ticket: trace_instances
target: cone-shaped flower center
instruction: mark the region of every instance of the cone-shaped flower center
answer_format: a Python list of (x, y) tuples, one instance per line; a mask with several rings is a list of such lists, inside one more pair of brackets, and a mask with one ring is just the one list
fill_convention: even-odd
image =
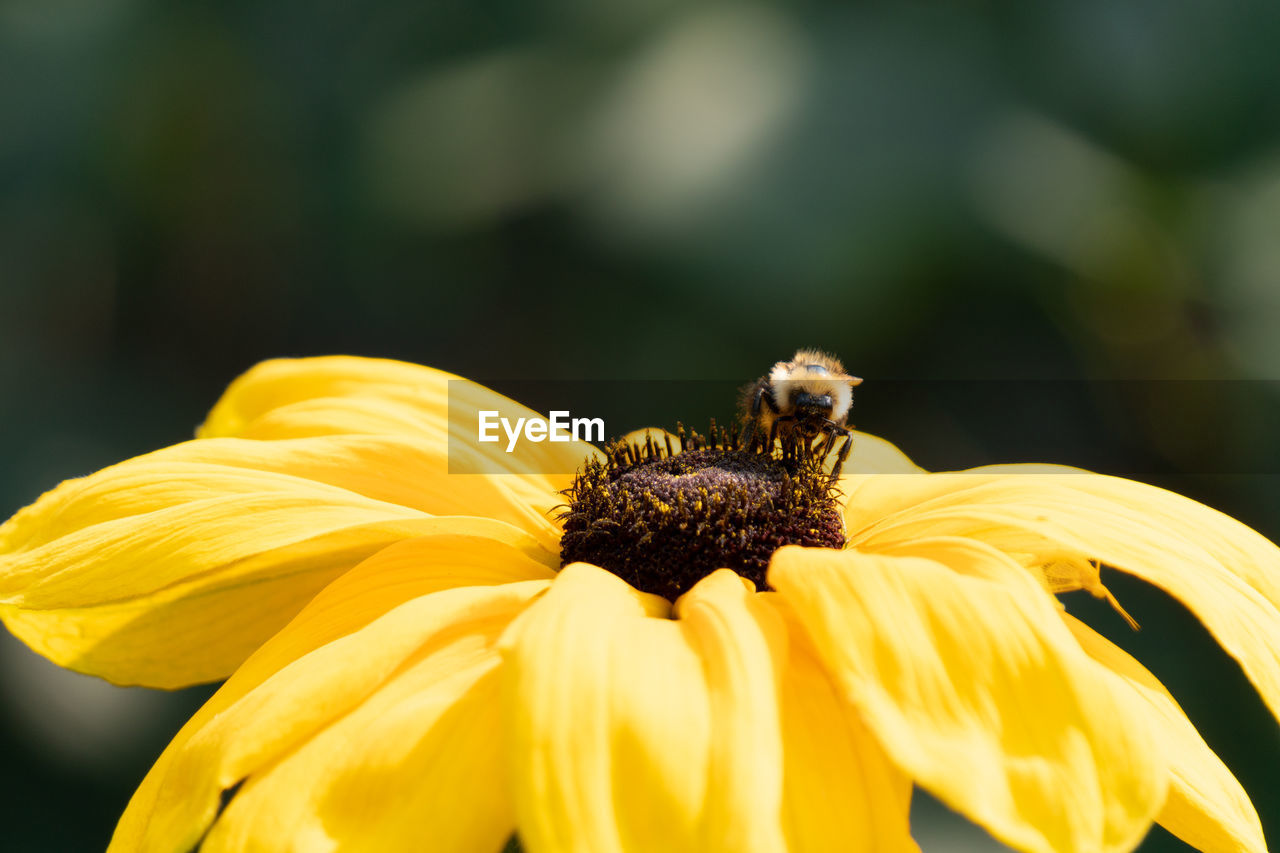
[(615, 573), (637, 589), (673, 600), (718, 568), (730, 568), (765, 589), (765, 573), (772, 553), (783, 545), (842, 548), (846, 540), (830, 477), (807, 455), (778, 456), (739, 449), (693, 435), (676, 454), (650, 441), (645, 446), (619, 445), (612, 449), (608, 463), (590, 461), (566, 493), (571, 502), (563, 516), (562, 565), (586, 561)]

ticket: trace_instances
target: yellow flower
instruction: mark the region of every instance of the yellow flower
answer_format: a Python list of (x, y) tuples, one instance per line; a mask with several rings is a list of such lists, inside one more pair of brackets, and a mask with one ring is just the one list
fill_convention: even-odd
[[(1265, 850), (1260, 824), (1247, 797), (1158, 681), (1135, 660), (1064, 612), (1052, 593), (1084, 587), (1101, 596), (1100, 564), (1153, 582), (1187, 606), (1241, 665), (1274, 714), (1280, 711), (1280, 549), (1218, 512), (1151, 486), (1067, 469), (1024, 466), (926, 475), (884, 441), (860, 434), (841, 483), (846, 549), (783, 547), (773, 555), (764, 592), (725, 569), (707, 575), (673, 605), (585, 562), (560, 568), (557, 508), (570, 471), (595, 450), (567, 443), (535, 445), (507, 475), (449, 475), (448, 431), (460, 416), (514, 404), (477, 387), (430, 369), (383, 360), (327, 358), (262, 363), (233, 384), (194, 439), (58, 486), (0, 528), (0, 614), (11, 631), (54, 662), (118, 682), (168, 688), (228, 678), (176, 737), (135, 793), (112, 839), (112, 850), (495, 850), (516, 832), (527, 850), (914, 850), (907, 821), (914, 782), (1017, 849), (1033, 851), (1131, 850), (1155, 820), (1201, 850)], [(456, 431), (454, 454), (480, 455), (474, 436)]]

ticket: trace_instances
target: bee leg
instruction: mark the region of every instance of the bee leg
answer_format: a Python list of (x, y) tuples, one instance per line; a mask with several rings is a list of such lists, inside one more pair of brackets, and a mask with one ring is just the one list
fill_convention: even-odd
[[(778, 438), (781, 424), (785, 422), (795, 421), (795, 415), (786, 415), (775, 418), (771, 427), (767, 449), (771, 451)], [(784, 456), (786, 449), (784, 441)]]
[[(766, 406), (771, 413), (776, 416), (780, 413), (774, 397), (772, 388), (767, 386), (762, 386), (758, 394), (757, 403), (757, 411), (760, 403)], [(767, 452), (772, 453), (772, 449), (778, 432), (778, 422), (776, 418), (770, 428), (769, 440), (764, 449)]]
[(767, 387), (762, 387), (757, 396), (756, 411), (758, 416), (759, 408), (761, 403), (767, 405), (770, 411), (775, 414), (779, 414), (779, 410), (771, 388)]
[(844, 439), (835, 463), (832, 468), (831, 479), (834, 480), (838, 478), (852, 446), (852, 434), (847, 430), (842, 430)]
[[(755, 450), (754, 445), (757, 438), (757, 431), (763, 406), (767, 406), (775, 415), (778, 411), (771, 389), (762, 380), (755, 389), (747, 417), (740, 436), (740, 446), (749, 451)], [(772, 447), (772, 437), (769, 446)]]
[(821, 445), (818, 455), (821, 460), (825, 461), (833, 446), (837, 435), (836, 430), (829, 427), (824, 430), (825, 434), (825, 438)]

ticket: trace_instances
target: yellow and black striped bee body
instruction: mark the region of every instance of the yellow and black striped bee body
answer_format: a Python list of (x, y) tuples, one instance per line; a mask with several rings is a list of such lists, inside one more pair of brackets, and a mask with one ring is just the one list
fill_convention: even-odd
[(838, 475), (851, 447), (852, 437), (846, 425), (853, 401), (853, 387), (861, 383), (861, 378), (847, 374), (840, 361), (819, 351), (802, 349), (790, 360), (777, 362), (768, 373), (744, 389), (742, 400), (743, 429), (740, 443), (747, 449), (758, 448), (770, 453), (778, 440), (799, 442), (806, 448), (813, 448), (815, 438), (824, 437), (817, 450), (824, 460), (838, 438), (844, 439), (832, 471), (833, 477)]

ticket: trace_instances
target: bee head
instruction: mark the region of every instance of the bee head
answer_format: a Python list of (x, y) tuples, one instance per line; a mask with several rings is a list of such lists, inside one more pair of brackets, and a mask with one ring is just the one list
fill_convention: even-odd
[(792, 398), (797, 427), (802, 433), (810, 437), (815, 436), (831, 421), (834, 407), (832, 395), (816, 389), (808, 391), (802, 386), (797, 388)]
[(844, 426), (852, 405), (852, 388), (863, 381), (846, 373), (842, 364), (835, 358), (815, 350), (799, 350), (791, 360), (777, 362), (764, 379), (771, 391), (776, 411), (793, 417), (798, 431), (808, 435), (815, 435), (833, 425)]

